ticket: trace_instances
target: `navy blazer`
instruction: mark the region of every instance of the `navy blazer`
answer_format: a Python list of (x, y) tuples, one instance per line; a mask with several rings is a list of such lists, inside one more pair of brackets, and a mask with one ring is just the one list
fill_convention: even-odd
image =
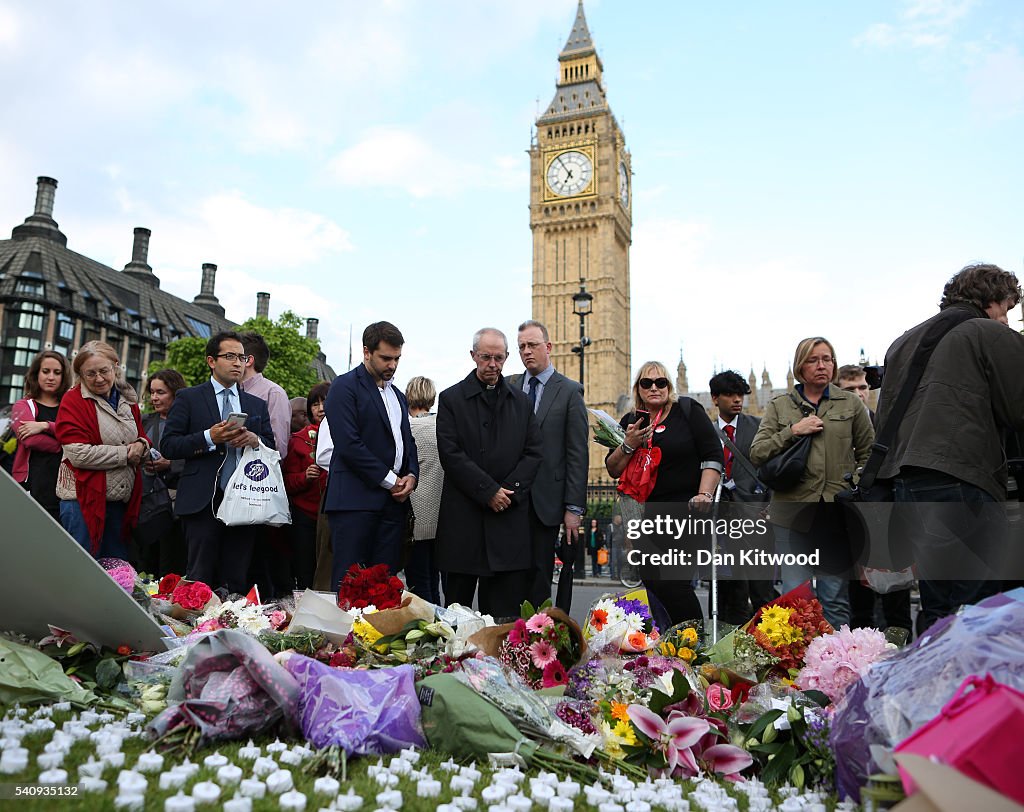
[[(160, 452), (169, 459), (185, 459), (185, 464), (177, 485), (175, 514), (180, 516), (198, 513), (210, 506), (216, 491), (218, 472), (225, 457), (227, 445), (221, 444), (211, 451), (204, 435), (205, 431), (221, 421), (221, 412), (211, 381), (178, 391), (168, 414), (160, 444)], [(239, 390), (241, 410), (248, 415), (245, 427), (258, 436), (267, 447), (275, 449), (275, 442), (266, 401)]]
[[(325, 403), (325, 412), (334, 446), (326, 493), (325, 511), (362, 510), (381, 510), (392, 497), (381, 484), (394, 465), (396, 448), (390, 421), (380, 391), (364, 365), (360, 365), (332, 381)], [(404, 449), (400, 470), (396, 472), (399, 476), (411, 474), (418, 478), (418, 463), (415, 442), (410, 429), (407, 402), (402, 392), (392, 387), (402, 408), (401, 427)]]

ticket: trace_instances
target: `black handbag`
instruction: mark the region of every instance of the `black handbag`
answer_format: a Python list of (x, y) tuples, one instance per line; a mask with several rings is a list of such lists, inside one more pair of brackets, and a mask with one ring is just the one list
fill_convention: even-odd
[[(804, 435), (786, 449), (770, 459), (757, 469), (757, 479), (771, 490), (784, 491), (788, 490), (799, 484), (806, 468), (813, 435)], [(793, 394), (789, 393), (790, 397), (805, 416), (814, 412), (810, 404), (800, 402)]]

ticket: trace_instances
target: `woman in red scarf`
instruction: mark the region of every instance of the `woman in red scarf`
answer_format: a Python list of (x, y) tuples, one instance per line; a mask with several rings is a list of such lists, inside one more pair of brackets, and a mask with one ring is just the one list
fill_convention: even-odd
[(62, 445), (63, 453), (57, 484), (61, 523), (76, 540), (96, 557), (128, 558), (126, 539), (137, 522), (142, 493), (141, 464), (149, 453), (150, 444), (143, 429), (135, 391), (120, 378), (120, 361), (114, 349), (104, 342), (90, 341), (78, 351), (72, 366), (79, 381), (63, 397), (57, 414), (56, 435)]

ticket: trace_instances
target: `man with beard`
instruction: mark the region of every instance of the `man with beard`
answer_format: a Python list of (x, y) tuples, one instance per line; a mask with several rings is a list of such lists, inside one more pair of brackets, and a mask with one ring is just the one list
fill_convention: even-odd
[(337, 590), (340, 580), (352, 564), (372, 565), (385, 562), (394, 574), (400, 567), (402, 536), (406, 523), (409, 495), (415, 487), (418, 474), (417, 452), (410, 428), (407, 403), (404, 394), (392, 383), (405, 339), (394, 325), (383, 321), (369, 325), (363, 332), (364, 363), (333, 380), (326, 399), (325, 412), (334, 446), (331, 462), (324, 509), (329, 519), (333, 547), (332, 591)]
[(446, 602), (471, 606), (479, 584), (478, 609), (497, 618), (517, 618), (522, 601), (528, 597), (533, 573), (530, 534), (530, 491), (542, 459), (542, 441), (529, 398), (520, 390), (509, 386), (500, 373), (509, 353), (505, 334), (490, 327), (476, 332), (470, 354), (476, 367), (463, 381), (443, 391), (438, 399), (437, 434), (438, 455), (445, 473), (437, 532), (437, 566), (447, 574), (444, 589)]

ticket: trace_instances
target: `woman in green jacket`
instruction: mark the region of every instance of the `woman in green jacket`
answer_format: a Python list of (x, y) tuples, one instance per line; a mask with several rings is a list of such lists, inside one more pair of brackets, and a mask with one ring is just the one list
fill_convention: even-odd
[(819, 569), (799, 564), (782, 565), (783, 590), (787, 592), (813, 577), (825, 617), (834, 628), (851, 621), (847, 585), (849, 562), (845, 530), (837, 507), (833, 508), (835, 494), (849, 486), (843, 477), (853, 473), (867, 461), (874, 435), (868, 411), (858, 397), (835, 386), (837, 371), (834, 347), (823, 337), (810, 337), (797, 344), (792, 371), (797, 382), (791, 391), (770, 400), (750, 450), (750, 460), (759, 466), (786, 450), (802, 436), (812, 436), (805, 472), (797, 484), (786, 490), (773, 490), (770, 511), (775, 530), (776, 553), (820, 553)]

